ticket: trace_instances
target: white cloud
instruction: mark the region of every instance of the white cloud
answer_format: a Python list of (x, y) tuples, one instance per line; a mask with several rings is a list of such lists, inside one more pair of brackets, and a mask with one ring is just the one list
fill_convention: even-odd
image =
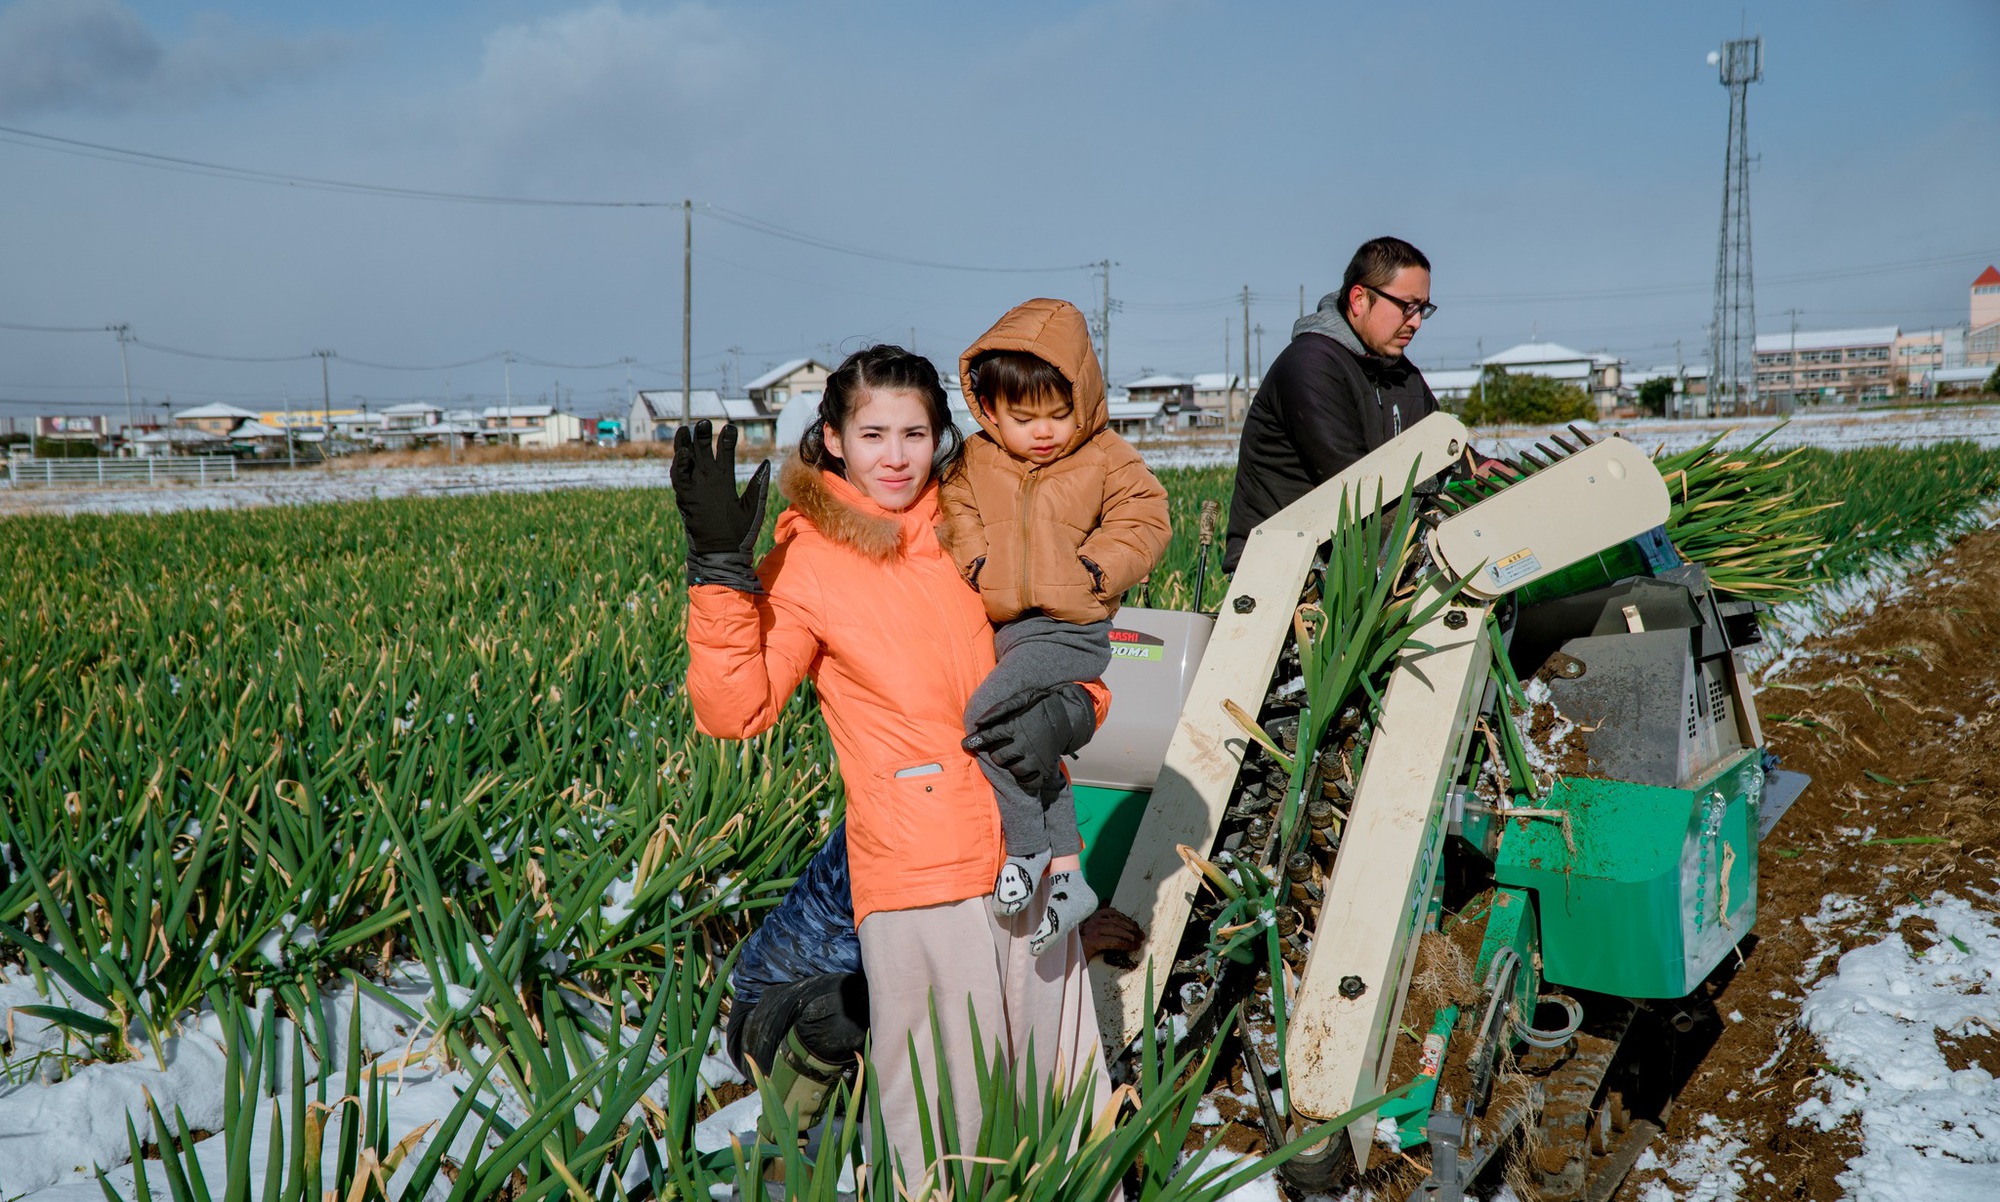
[(291, 39), (253, 33), (216, 19), (204, 20), (196, 34), (173, 44), (162, 42), (122, 0), (20, 0), (0, 12), (0, 115), (9, 116), (48, 110), (125, 111), (143, 105), (192, 103), (217, 94), (251, 94), (279, 81), (314, 71), (346, 50), (346, 40), (327, 34)]

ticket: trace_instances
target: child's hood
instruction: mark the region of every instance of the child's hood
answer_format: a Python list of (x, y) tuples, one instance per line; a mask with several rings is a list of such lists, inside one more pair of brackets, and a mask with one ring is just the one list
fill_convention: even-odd
[(1079, 425), (1076, 433), (1062, 453), (1069, 454), (1105, 428), (1107, 422), (1106, 389), (1084, 315), (1075, 305), (1063, 300), (1040, 298), (1022, 303), (1006, 313), (961, 355), (959, 367), (962, 386), (970, 412), (988, 434), (999, 440), (993, 419), (983, 412), (971, 385), (971, 364), (980, 354), (1001, 350), (1030, 352), (1054, 366), (1068, 382)]

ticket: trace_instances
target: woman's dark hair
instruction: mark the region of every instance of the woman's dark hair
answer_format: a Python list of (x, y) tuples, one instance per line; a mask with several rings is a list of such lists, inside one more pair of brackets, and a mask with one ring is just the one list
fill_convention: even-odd
[(961, 445), (960, 433), (952, 421), (947, 396), (935, 365), (928, 359), (895, 345), (878, 344), (849, 355), (829, 376), (820, 401), (818, 416), (803, 433), (798, 450), (800, 459), (812, 467), (844, 472), (844, 462), (825, 448), (823, 433), (829, 427), (837, 432), (845, 429), (855, 408), (870, 390), (912, 391), (923, 397), (937, 444), (932, 463), (932, 476), (939, 477), (957, 454)]
[(1431, 267), (1430, 261), (1418, 248), (1406, 241), (1392, 236), (1384, 236), (1367, 241), (1358, 248), (1346, 269), (1339, 293), (1339, 307), (1343, 314), (1349, 313), (1349, 303), (1353, 288), (1357, 285), (1377, 289), (1387, 286), (1401, 269), (1414, 267), (1429, 271)]
[(1055, 366), (1029, 352), (1009, 350), (993, 350), (978, 355), (970, 365), (969, 383), (977, 404), (990, 411), (1002, 402), (1016, 402), (1048, 395), (1069, 401), (1072, 394), (1071, 384)]

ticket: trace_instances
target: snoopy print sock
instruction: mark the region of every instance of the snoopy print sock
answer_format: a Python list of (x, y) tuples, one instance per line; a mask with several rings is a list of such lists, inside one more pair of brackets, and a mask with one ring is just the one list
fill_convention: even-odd
[(1046, 911), (1042, 920), (1030, 937), (1030, 951), (1039, 956), (1057, 943), (1065, 932), (1077, 927), (1099, 907), (1098, 899), (1086, 881), (1080, 869), (1051, 872)]

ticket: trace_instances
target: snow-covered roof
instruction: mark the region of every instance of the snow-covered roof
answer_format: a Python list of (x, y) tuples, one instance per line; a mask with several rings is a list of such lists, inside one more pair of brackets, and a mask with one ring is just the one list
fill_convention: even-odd
[(1236, 373), (1210, 372), (1208, 373), (1196, 373), (1192, 378), (1194, 388), (1198, 391), (1219, 391), (1235, 386), (1239, 378)]
[(415, 436), (427, 436), (451, 434), (463, 435), (479, 433), (481, 428), (474, 422), (442, 421), (402, 431), (400, 433)]
[(440, 406), (426, 402), (408, 402), (384, 409), (382, 413), (386, 416), (421, 416), (431, 413), (440, 411)]
[(221, 403), (215, 403), (173, 413), (173, 420), (180, 421), (206, 419), (255, 419), (259, 417), (258, 413)]
[(513, 418), (546, 419), (555, 413), (554, 407), (549, 405), (514, 405), (512, 406), (489, 406), (483, 410), (481, 416), (488, 418)]
[(1990, 365), (1940, 369), (1929, 372), (1932, 382), (1939, 384), (1950, 384), (1982, 381), (1992, 376), (1997, 368)]
[(1187, 378), (1163, 374), (1155, 374), (1130, 382), (1125, 386), (1128, 390), (1141, 389), (1160, 389), (1192, 386), (1194, 381)]
[(1790, 332), (1758, 335), (1754, 349), (1758, 353), (1774, 353), (1792, 350), (1819, 350), (1863, 346), (1886, 346), (1894, 343), (1899, 333), (1898, 326), (1890, 326), (1814, 331), (1799, 331), (1795, 336)]
[(282, 437), (287, 433), (284, 429), (268, 425), (258, 420), (253, 419), (243, 423), (233, 431), (231, 437), (240, 438)]
[[(694, 419), (720, 419), (738, 423), (770, 420), (769, 416), (749, 397), (723, 397), (714, 389), (696, 389), (692, 391), (688, 415)], [(679, 421), (682, 415), (682, 390), (643, 390), (638, 395), (654, 422)], [(814, 397), (818, 394), (800, 394)], [(786, 406), (788, 412), (794, 406)]]
[(760, 390), (772, 386), (791, 374), (811, 365), (815, 365), (816, 361), (810, 358), (799, 358), (786, 361), (760, 375), (743, 386), (746, 391)]
[(1482, 365), (1507, 367), (1518, 365), (1567, 363), (1572, 362), (1593, 362), (1593, 356), (1550, 342), (1529, 342), (1514, 346), (1481, 360)]
[(171, 427), (156, 430), (137, 437), (131, 441), (150, 443), (201, 443), (222, 441), (220, 436), (194, 428), (178, 427)]
[(1467, 391), (1477, 386), (1484, 371), (1478, 368), (1428, 371), (1423, 373), (1426, 382), (1436, 393)]
[(1107, 401), (1107, 420), (1142, 420), (1149, 421), (1158, 417), (1163, 407), (1163, 403), (1158, 401), (1134, 401), (1127, 399)]
[(380, 413), (349, 413), (333, 415), (331, 419), (331, 425), (353, 427), (382, 425), (384, 420)]

